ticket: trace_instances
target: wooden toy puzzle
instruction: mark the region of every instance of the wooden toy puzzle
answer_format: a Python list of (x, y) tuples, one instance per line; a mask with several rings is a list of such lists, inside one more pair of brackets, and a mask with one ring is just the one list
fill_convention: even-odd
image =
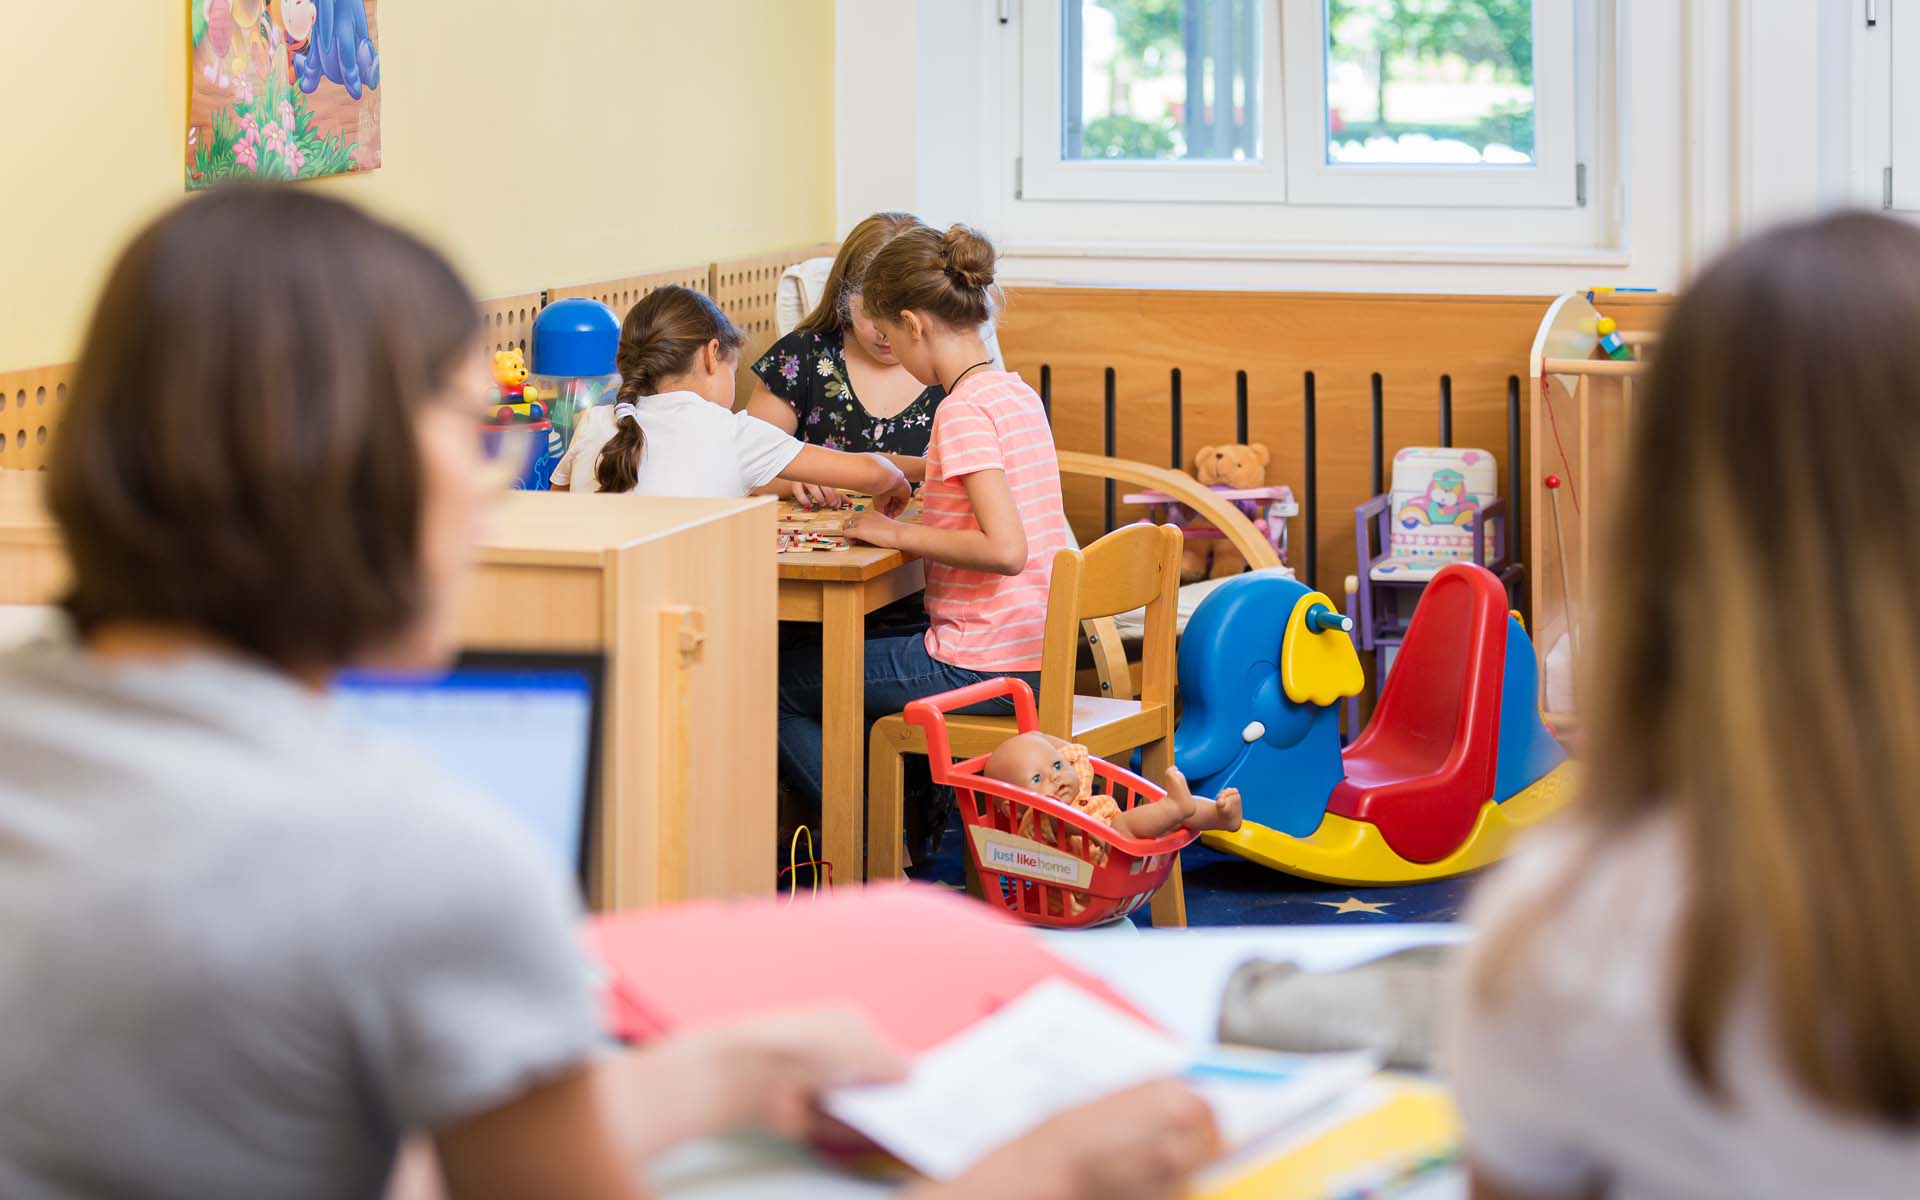
[[(783, 553), (827, 552), (847, 549), (851, 544), (845, 534), (848, 522), (854, 514), (872, 506), (872, 497), (848, 494), (846, 507), (814, 509), (789, 500), (780, 500), (777, 521), (778, 552)], [(920, 501), (916, 496), (899, 516), (899, 520), (918, 523), (920, 516)]]

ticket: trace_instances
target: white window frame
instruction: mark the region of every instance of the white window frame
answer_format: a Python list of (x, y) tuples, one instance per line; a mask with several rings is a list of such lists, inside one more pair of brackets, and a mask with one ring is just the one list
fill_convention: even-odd
[(1018, 183), (1021, 198), (1048, 200), (1233, 202), (1278, 203), (1286, 200), (1286, 159), (1279, 150), (1285, 131), (1281, 97), (1279, 12), (1271, 0), (1259, 5), (1260, 45), (1259, 113), (1262, 153), (1259, 161), (1067, 159), (1061, 154), (1064, 80), (1063, 47), (1064, 4), (1081, 0), (1026, 0), (1021, 9), (1021, 95), (1039, 100), (1021, 105), (1022, 178)]
[(1343, 164), (1326, 162), (1325, 0), (1265, 0), (1261, 13), (1261, 162), (1068, 160), (1061, 155), (1063, 5), (1081, 0), (1022, 0), (1017, 9), (1020, 23), (1019, 168), (1015, 182), (1015, 200), (1122, 202), (1567, 209), (1585, 203), (1577, 173), (1582, 167), (1576, 79), (1579, 68), (1572, 0), (1534, 0), (1535, 162), (1529, 166), (1427, 166), (1416, 164)]
[(1877, 200), (1889, 209), (1909, 213), (1920, 212), (1920, 2), (1896, 3), (1891, 0), (1878, 0), (1876, 22), (1884, 29), (1885, 55), (1885, 82), (1875, 99), (1876, 116), (1885, 123), (1886, 164), (1891, 173), (1891, 187)]
[(1568, 0), (1533, 0), (1535, 160), (1531, 165), (1428, 166), (1417, 164), (1330, 163), (1327, 159), (1326, 49), (1325, 0), (1281, 0), (1284, 30), (1302, 35), (1287, 38), (1283, 71), (1288, 119), (1286, 134), (1290, 202), (1300, 204), (1416, 205), (1423, 207), (1574, 207), (1579, 199), (1575, 76), (1577, 63), (1572, 5)]

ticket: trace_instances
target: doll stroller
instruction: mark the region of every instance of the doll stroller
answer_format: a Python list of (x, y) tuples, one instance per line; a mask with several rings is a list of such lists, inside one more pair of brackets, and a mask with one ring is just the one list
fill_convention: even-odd
[[(924, 731), (934, 783), (954, 787), (967, 839), (967, 851), (988, 902), (1031, 923), (1051, 928), (1083, 928), (1126, 916), (1145, 906), (1167, 879), (1180, 852), (1198, 835), (1183, 829), (1153, 840), (1135, 840), (1065, 803), (982, 775), (987, 755), (956, 763), (951, 756), (946, 715), (993, 698), (1012, 697), (1018, 733), (1037, 731), (1036, 705), (1026, 683), (1003, 677), (909, 703), (904, 718)], [(1131, 772), (1095, 757), (1094, 791), (1109, 797), (1123, 810), (1164, 799), (1165, 791)]]

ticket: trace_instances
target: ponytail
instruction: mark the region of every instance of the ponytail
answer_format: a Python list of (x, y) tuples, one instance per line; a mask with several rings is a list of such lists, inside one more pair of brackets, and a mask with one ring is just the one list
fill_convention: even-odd
[(634, 407), (642, 397), (658, 392), (660, 383), (689, 371), (702, 347), (715, 342), (724, 354), (736, 354), (746, 338), (707, 295), (679, 285), (666, 285), (646, 295), (630, 309), (624, 320), (615, 363), (622, 379), (614, 412), (615, 434), (601, 450), (594, 473), (601, 492), (624, 493), (635, 488), (646, 440)]
[(619, 401), (614, 408), (615, 434), (602, 448), (596, 462), (596, 480), (600, 491), (606, 493), (629, 493), (637, 484), (638, 469), (645, 450), (645, 436), (629, 393), (630, 387), (637, 395), (637, 388), (623, 380)]

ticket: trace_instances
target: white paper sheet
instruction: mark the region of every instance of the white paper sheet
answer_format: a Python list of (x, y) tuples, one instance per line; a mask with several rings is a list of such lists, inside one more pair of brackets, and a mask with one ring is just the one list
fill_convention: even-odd
[(826, 1110), (930, 1178), (957, 1176), (983, 1156), (1058, 1113), (1132, 1085), (1177, 1074), (1191, 1058), (1178, 1043), (1071, 984), (1049, 980), (920, 1058), (903, 1083), (840, 1090), (827, 1098)]
[(1191, 1048), (1069, 983), (1050, 980), (920, 1058), (904, 1083), (841, 1090), (828, 1097), (826, 1110), (924, 1174), (936, 1178), (954, 1178), (989, 1153), (1055, 1115), (1152, 1079), (1181, 1076), (1210, 1103), (1225, 1143), (1239, 1145), (1308, 1115), (1369, 1074), (1374, 1064), (1365, 1055), (1301, 1056)]

